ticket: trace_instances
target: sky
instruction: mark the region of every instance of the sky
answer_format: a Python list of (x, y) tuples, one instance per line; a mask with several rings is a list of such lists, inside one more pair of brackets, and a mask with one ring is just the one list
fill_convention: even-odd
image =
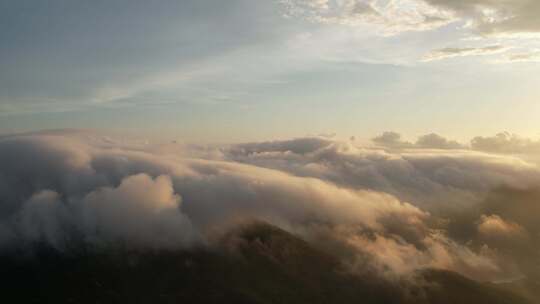
[(234, 142), (335, 133), (339, 137), (371, 138), (385, 131), (395, 130), (409, 138), (434, 132), (461, 141), (504, 131), (537, 138), (540, 128), (540, 76), (540, 2), (533, 0), (289, 0), (69, 1), (65, 0), (35, 1), (0, 1), (0, 134), (48, 129), (105, 129), (194, 142)]
[(482, 282), (524, 282), (533, 286), (540, 284), (540, 119), (540, 0), (182, 0), (0, 1), (0, 255), (30, 252), (44, 244), (61, 253), (80, 248), (104, 248), (124, 244), (137, 249), (185, 249), (212, 244), (213, 232), (237, 225), (240, 220), (261, 219), (321, 247), (331, 247), (350, 270), (375, 274), (390, 278), (413, 277), (417, 270), (434, 268), (453, 271)]

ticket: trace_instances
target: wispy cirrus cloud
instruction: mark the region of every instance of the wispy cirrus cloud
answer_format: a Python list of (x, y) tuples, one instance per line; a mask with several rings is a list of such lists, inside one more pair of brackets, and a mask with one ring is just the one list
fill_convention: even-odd
[(493, 46), (477, 47), (452, 48), (452, 47), (437, 49), (432, 51), (423, 57), (423, 61), (427, 62), (447, 59), (459, 57), (478, 56), (484, 56), (498, 54), (505, 52), (510, 48), (500, 45), (491, 45)]

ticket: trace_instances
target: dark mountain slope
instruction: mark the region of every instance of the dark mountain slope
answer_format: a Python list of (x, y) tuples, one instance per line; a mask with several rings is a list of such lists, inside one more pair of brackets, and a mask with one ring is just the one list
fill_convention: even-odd
[(403, 282), (390, 282), (372, 277), (362, 277), (341, 272), (337, 259), (314, 248), (302, 240), (284, 231), (266, 224), (256, 223), (230, 233), (223, 239), (218, 248), (194, 250), (187, 252), (135, 252), (79, 253), (68, 256), (42, 252), (32, 260), (25, 259), (1, 258), (0, 265), (3, 274), (0, 279), (2, 299), (17, 303), (463, 303), (518, 304), (527, 302), (514, 294), (486, 285), (475, 282), (453, 273), (432, 270), (418, 274), (422, 284)]

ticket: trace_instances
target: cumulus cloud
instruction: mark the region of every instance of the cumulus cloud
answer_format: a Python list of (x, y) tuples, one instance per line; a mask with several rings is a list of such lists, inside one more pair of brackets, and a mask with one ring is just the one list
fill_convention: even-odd
[(440, 149), (461, 149), (465, 147), (454, 140), (450, 140), (443, 137), (434, 133), (430, 134), (424, 135), (418, 138), (417, 143), (416, 141), (416, 146), (425, 148)]
[(472, 139), (471, 144), (472, 149), (491, 152), (502, 153), (535, 153), (540, 151), (540, 141), (536, 141), (531, 139), (521, 137), (515, 134), (511, 134), (507, 132), (503, 132), (491, 137), (484, 137), (480, 136)]
[(380, 135), (373, 138), (372, 140), (374, 143), (389, 147), (410, 147), (414, 146), (409, 142), (405, 141), (403, 141), (400, 134), (396, 132), (391, 131), (387, 131)]
[(540, 151), (540, 140), (533, 139), (506, 132), (502, 132), (492, 136), (477, 136), (471, 139), (468, 144), (463, 144), (454, 140), (448, 139), (436, 133), (432, 133), (421, 136), (414, 143), (402, 139), (401, 134), (394, 132), (386, 132), (371, 139), (378, 146), (388, 149), (444, 149), (448, 150), (455, 149), (462, 149), (501, 154), (511, 154), (523, 156), (529, 159)]
[(438, 149), (462, 149), (466, 147), (454, 140), (450, 140), (438, 134), (434, 133), (427, 134), (419, 137), (415, 143), (413, 143), (403, 140), (401, 134), (395, 132), (389, 131), (382, 134), (371, 139), (376, 144), (384, 147), (393, 148), (415, 148)]
[(90, 243), (99, 247), (113, 244), (138, 248), (179, 248), (196, 242), (198, 237), (186, 216), (179, 209), (180, 196), (174, 194), (170, 178), (166, 176), (159, 176), (154, 180), (145, 173), (126, 177), (117, 188), (110, 187), (100, 188), (87, 194), (83, 198), (69, 197), (64, 201), (59, 193), (51, 190), (42, 190), (31, 196), (10, 219), (10, 224), (5, 225), (12, 236), (1, 245), (20, 239), (32, 243), (44, 243), (52, 245), (56, 249), (63, 250), (69, 247), (74, 238), (82, 238), (78, 242)]
[(139, 174), (124, 178), (118, 188), (102, 188), (92, 192), (85, 196), (81, 204), (83, 230), (90, 241), (95, 242), (123, 242), (141, 247), (143, 246), (173, 248), (190, 244), (197, 238), (190, 221), (180, 210), (180, 197), (174, 193), (170, 176), (159, 176), (154, 180), (146, 174)]
[(512, 222), (508, 222), (504, 220), (498, 215), (482, 215), (478, 224), (478, 230), (482, 237), (491, 238), (501, 238), (516, 239), (524, 238), (526, 234), (525, 229), (518, 224)]
[[(452, 270), (477, 278), (490, 279), (505, 277), (507, 269), (501, 258), (490, 246), (505, 247), (478, 236), (479, 231), (494, 231), (493, 219), (481, 216), (498, 214), (507, 223), (514, 223), (533, 233), (532, 224), (503, 210), (482, 208), (486, 194), (503, 184), (511, 189), (539, 184), (540, 172), (536, 167), (512, 157), (461, 150), (414, 149), (390, 151), (355, 146), (351, 143), (319, 138), (304, 138), (281, 141), (242, 144), (204, 149), (179, 147), (182, 151), (167, 146), (116, 144), (114, 139), (67, 133), (4, 136), (0, 141), (0, 248), (5, 251), (45, 244), (61, 251), (79, 245), (98, 248), (120, 246), (142, 249), (180, 249), (208, 243), (208, 235), (238, 220), (249, 218), (261, 219), (298, 234), (318, 244), (323, 236), (338, 243), (350, 253), (342, 259), (352, 269), (361, 270), (363, 264), (385, 275), (405, 275), (418, 269), (433, 267)], [(434, 146), (453, 146), (452, 142), (430, 134), (414, 145)], [(452, 231), (463, 218), (457, 211), (466, 212), (472, 220), (464, 238)], [(386, 137), (399, 142), (395, 135)]]
[(497, 54), (502, 53), (508, 50), (508, 48), (500, 45), (491, 45), (493, 46), (478, 47), (456, 48), (447, 48), (437, 49), (432, 51), (423, 58), (423, 61), (433, 61), (446, 59), (458, 57), (475, 56), (483, 56)]

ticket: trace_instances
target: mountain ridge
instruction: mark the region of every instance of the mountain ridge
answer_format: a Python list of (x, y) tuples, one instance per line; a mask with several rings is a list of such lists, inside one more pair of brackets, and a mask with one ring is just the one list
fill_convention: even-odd
[(393, 282), (382, 278), (358, 275), (342, 270), (338, 259), (292, 234), (263, 222), (255, 222), (241, 226), (224, 235), (220, 242), (215, 246), (182, 251), (118, 251), (90, 252), (65, 255), (49, 251), (42, 251), (32, 258), (1, 258), (0, 263), (4, 273), (0, 283), (0, 290), (7, 299), (21, 303), (181, 303), (321, 303), (482, 303), (507, 304), (532, 303), (524, 298), (503, 289), (470, 280), (456, 273), (431, 269), (418, 272), (415, 276), (417, 281), (398, 280)]

